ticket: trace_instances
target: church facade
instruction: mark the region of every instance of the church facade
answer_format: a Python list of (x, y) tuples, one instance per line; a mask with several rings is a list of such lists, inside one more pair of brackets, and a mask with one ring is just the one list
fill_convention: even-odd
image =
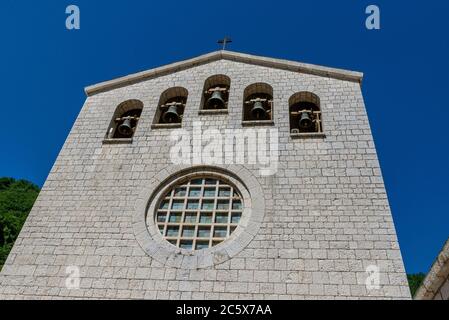
[(99, 84), (86, 88), (87, 99), (0, 274), (0, 298), (13, 299), (105, 299), (409, 299), (410, 295), (401, 255), (361, 90), (362, 73), (225, 51), (218, 51), (191, 59)]

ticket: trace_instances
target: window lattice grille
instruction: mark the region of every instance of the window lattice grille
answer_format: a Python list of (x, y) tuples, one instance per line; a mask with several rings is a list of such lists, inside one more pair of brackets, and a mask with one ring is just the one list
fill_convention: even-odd
[(161, 233), (166, 240), (177, 247), (189, 250), (199, 250), (212, 247), (222, 242), (230, 236), (237, 227), (242, 216), (243, 205), (241, 196), (235, 188), (227, 183), (218, 179), (204, 177), (206, 178), (195, 178), (177, 186), (170, 190), (160, 202), (155, 216), (156, 222)]

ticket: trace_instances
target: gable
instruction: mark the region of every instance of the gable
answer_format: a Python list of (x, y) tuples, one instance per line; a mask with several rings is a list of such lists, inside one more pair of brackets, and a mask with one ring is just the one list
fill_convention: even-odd
[(262, 66), (271, 68), (291, 71), (300, 73), (311, 74), (324, 77), (338, 79), (348, 81), (361, 83), (363, 78), (363, 74), (359, 72), (314, 65), (286, 60), (263, 57), (252, 55), (228, 51), (217, 51), (190, 59), (178, 62), (152, 69), (122, 77), (90, 86), (84, 88), (88, 97), (97, 93), (132, 84), (142, 81), (173, 73), (195, 67), (201, 65), (220, 60), (226, 60)]

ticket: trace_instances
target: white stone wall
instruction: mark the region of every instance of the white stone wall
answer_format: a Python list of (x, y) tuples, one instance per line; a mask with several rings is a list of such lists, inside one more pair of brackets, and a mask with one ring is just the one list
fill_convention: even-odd
[[(223, 299), (297, 299), (410, 298), (402, 260), (378, 162), (359, 83), (223, 60), (94, 95), (88, 98), (0, 275), (0, 298), (70, 298)], [(280, 145), (280, 161), (278, 173), (270, 177), (261, 177), (256, 166), (246, 165), (245, 169), (262, 186), (265, 203), (264, 218), (258, 233), (247, 246), (235, 256), (225, 262), (203, 269), (187, 269), (168, 267), (146, 254), (135, 237), (133, 221), (139, 196), (158, 173), (172, 166), (169, 157), (170, 129), (151, 129), (160, 94), (171, 86), (184, 86), (189, 92), (182, 128), (190, 129), (195, 119), (215, 128), (241, 128), (243, 90), (253, 82), (267, 82), (274, 90), (274, 126), (279, 129)], [(292, 139), (289, 134), (288, 99), (297, 91), (310, 91), (320, 96), (326, 138)], [(127, 99), (139, 99), (145, 104), (133, 144), (101, 144), (116, 106)], [(205, 78), (215, 74), (225, 74), (232, 78), (228, 114), (198, 115)], [(81, 274), (80, 290), (66, 289), (66, 266), (79, 266)], [(380, 269), (380, 289), (368, 291), (365, 285), (368, 265), (377, 265)]]

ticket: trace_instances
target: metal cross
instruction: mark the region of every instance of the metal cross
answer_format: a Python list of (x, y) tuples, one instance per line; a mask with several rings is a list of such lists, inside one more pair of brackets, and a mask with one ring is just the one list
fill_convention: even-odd
[(222, 44), (223, 46), (222, 50), (225, 50), (226, 49), (226, 45), (229, 43), (232, 43), (232, 39), (230, 37), (226, 36), (225, 35), (224, 39), (218, 41), (218, 44)]

